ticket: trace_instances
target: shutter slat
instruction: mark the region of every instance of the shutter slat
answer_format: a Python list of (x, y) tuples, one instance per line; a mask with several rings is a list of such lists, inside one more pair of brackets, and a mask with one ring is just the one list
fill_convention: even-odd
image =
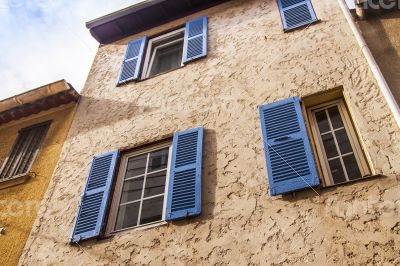
[(182, 62), (184, 64), (203, 57), (207, 56), (207, 17), (201, 17), (186, 22), (183, 53)]
[[(298, 97), (293, 97), (266, 105), (260, 106), (260, 116), (264, 146), (270, 190), (271, 195), (276, 195), (316, 186), (320, 184), (307, 133)], [(279, 115), (280, 119), (280, 123), (275, 119), (274, 115)], [(274, 123), (269, 123), (271, 119)], [(285, 112), (280, 111), (285, 110)]]
[(86, 185), (77, 216), (71, 241), (71, 243), (75, 243), (87, 239), (93, 238), (99, 236), (102, 227), (107, 206), (117, 161), (118, 151), (107, 153), (93, 158), (92, 165), (87, 180)]
[(141, 65), (143, 61), (145, 46), (147, 42), (147, 37), (143, 37), (129, 43), (126, 50), (120, 73), (118, 84), (120, 84), (139, 79)]
[(317, 21), (315, 13), (310, 0), (278, 0), (278, 4), (280, 11), (281, 16), (284, 27), (285, 30), (289, 30), (304, 26), (313, 22)]
[(186, 131), (175, 133), (173, 142), (173, 146), (171, 166), (169, 181), (166, 216), (166, 220), (168, 221), (181, 219), (187, 217), (199, 215), (201, 212), (201, 179), (202, 153), (204, 129), (202, 128), (197, 128)]

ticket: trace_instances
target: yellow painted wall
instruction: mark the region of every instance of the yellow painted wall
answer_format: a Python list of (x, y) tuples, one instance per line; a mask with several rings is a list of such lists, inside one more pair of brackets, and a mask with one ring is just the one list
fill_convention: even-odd
[(12, 187), (0, 189), (0, 228), (5, 227), (5, 233), (0, 236), (0, 265), (4, 266), (9, 265), (16, 265), (23, 249), (30, 232), (37, 213), (37, 210), (46, 191), (53, 172), (66, 137), (74, 114), (75, 103), (54, 108), (47, 111), (0, 126), (0, 167), (11, 150), (20, 129), (46, 121), (52, 120), (51, 124), (31, 169), (31, 172), (36, 173), (27, 182)]

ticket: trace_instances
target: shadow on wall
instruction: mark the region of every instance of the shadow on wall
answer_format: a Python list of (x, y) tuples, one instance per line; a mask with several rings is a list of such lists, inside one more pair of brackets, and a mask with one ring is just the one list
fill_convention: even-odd
[(366, 21), (358, 21), (358, 24), (365, 39), (387, 82), (398, 104), (400, 105), (400, 26), (400, 11), (396, 10), (388, 13), (368, 18)]
[(75, 117), (75, 121), (72, 129), (71, 129), (69, 138), (72, 138), (98, 128), (114, 126), (114, 124), (124, 120), (130, 120), (134, 121), (135, 118), (145, 114), (148, 114), (162, 110), (162, 105), (158, 106), (140, 106), (136, 99), (126, 99), (122, 101), (111, 99), (88, 97), (81, 96), (78, 109)]

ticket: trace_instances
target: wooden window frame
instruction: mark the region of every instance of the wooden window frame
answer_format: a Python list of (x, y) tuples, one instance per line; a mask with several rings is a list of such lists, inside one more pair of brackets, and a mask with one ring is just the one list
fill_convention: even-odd
[[(152, 68), (157, 50), (162, 47), (166, 46), (179, 41), (184, 41), (184, 35), (182, 38), (178, 38), (170, 42), (157, 46), (157, 42), (163, 41), (163, 40), (174, 37), (174, 36), (178, 36), (183, 33), (185, 33), (185, 28), (179, 28), (179, 29), (169, 32), (157, 37), (153, 38), (151, 38), (148, 42), (146, 50), (144, 63), (143, 66), (141, 80), (147, 79), (170, 71), (173, 69), (160, 73), (159, 73), (153, 76), (150, 76), (150, 72)], [(178, 68), (182, 67), (185, 65), (181, 62), (180, 66)], [(154, 45), (155, 46), (154, 50), (152, 53), (152, 49)]]
[[(139, 148), (129, 152), (123, 153), (119, 164), (119, 168), (118, 174), (115, 181), (115, 186), (114, 191), (112, 194), (112, 198), (106, 227), (105, 236), (110, 236), (116, 233), (128, 230), (139, 229), (144, 229), (166, 223), (165, 218), (166, 212), (166, 208), (168, 193), (168, 188), (172, 155), (172, 141), (166, 141), (161, 143), (155, 144), (148, 147), (143, 148)], [(169, 148), (166, 175), (164, 195), (163, 204), (163, 209), (162, 218), (160, 221), (156, 221), (149, 223), (138, 225), (117, 230), (115, 229), (122, 192), (126, 171), (129, 158), (137, 156), (159, 150), (163, 149), (165, 148)], [(143, 187), (142, 190), (142, 195), (141, 200), (143, 200)], [(144, 179), (143, 183), (145, 187), (146, 180)]]
[(356, 180), (358, 180), (362, 179), (366, 176), (371, 175), (371, 170), (369, 166), (368, 161), (364, 153), (348, 110), (345, 103), (343, 98), (333, 100), (307, 108), (307, 114), (310, 125), (313, 141), (314, 142), (322, 173), (323, 177), (323, 185), (327, 187), (351, 182), (355, 180), (348, 180), (342, 183), (334, 183), (333, 179), (329, 166), (328, 159), (325, 152), (322, 141), (317, 124), (314, 113), (316, 112), (330, 107), (337, 106), (340, 114), (343, 121), (344, 127), (348, 136), (352, 149), (361, 173), (362, 177)]
[[(26, 177), (31, 169), (35, 161), (38, 154), (42, 147), (42, 145), (50, 128), (51, 122), (52, 121), (47, 121), (45, 122), (44, 122), (27, 127), (20, 129), (12, 147), (4, 161), (0, 169), (0, 173), (4, 172), (3, 171), (10, 159), (10, 157), (14, 151), (16, 147), (17, 142), (18, 142), (22, 132), (26, 131), (33, 130), (42, 126), (47, 126), (47, 128), (43, 136), (37, 145), (38, 145), (38, 147), (34, 152), (32, 158), (32, 159), (29, 163), (25, 172), (18, 175), (12, 176), (8, 178), (0, 178), (0, 183)], [(23, 145), (27, 145), (27, 147), (32, 144), (32, 140), (31, 140), (30, 144), (26, 143)], [(22, 157), (22, 153), (18, 156), (18, 160)], [(17, 166), (13, 165), (14, 169)], [(13, 164), (15, 164), (16, 163), (14, 161)], [(18, 182), (15, 184), (19, 184)]]

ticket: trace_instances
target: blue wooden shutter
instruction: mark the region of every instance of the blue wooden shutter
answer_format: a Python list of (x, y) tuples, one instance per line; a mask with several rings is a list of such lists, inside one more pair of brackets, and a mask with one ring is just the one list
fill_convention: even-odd
[(310, 145), (301, 109), (300, 102), (298, 97), (293, 97), (259, 107), (261, 122), (262, 132), (268, 175), (270, 191), (270, 195), (276, 195), (311, 187), (319, 185), (320, 183)]
[(119, 84), (138, 79), (140, 74), (140, 70), (144, 55), (145, 46), (147, 42), (147, 37), (143, 37), (139, 39), (131, 42), (130, 42), (127, 47), (125, 54), (124, 59), (120, 73), (118, 84)]
[(317, 20), (315, 13), (310, 0), (278, 0), (278, 4), (280, 11), (283, 24), (285, 30), (289, 30), (309, 24)]
[(166, 220), (168, 221), (180, 219), (187, 217), (199, 215), (201, 212), (201, 180), (202, 158), (202, 153), (204, 129), (202, 128), (197, 128), (173, 134), (174, 135), (172, 156), (169, 181), (166, 214)]
[(107, 153), (93, 158), (92, 164), (87, 181), (78, 212), (73, 233), (71, 240), (71, 243), (75, 243), (79, 241), (99, 236), (103, 223), (110, 192), (118, 155), (118, 151)]
[(201, 17), (186, 22), (184, 41), (184, 45), (182, 61), (184, 64), (189, 62), (206, 56), (207, 54), (207, 17)]

